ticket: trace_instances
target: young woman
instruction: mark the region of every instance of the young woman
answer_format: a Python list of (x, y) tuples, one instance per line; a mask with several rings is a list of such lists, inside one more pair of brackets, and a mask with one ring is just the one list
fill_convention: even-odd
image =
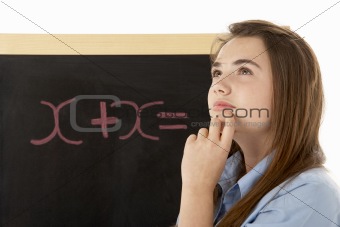
[(209, 130), (201, 127), (197, 135), (190, 135), (186, 141), (182, 163), (182, 194), (178, 226), (198, 227), (202, 226), (244, 226), (251, 227), (334, 226), (340, 226), (340, 191), (323, 166), (325, 159), (319, 143), (318, 135), (323, 107), (323, 93), (320, 69), (316, 57), (306, 41), (294, 32), (266, 21), (253, 20), (233, 24), (229, 26), (230, 33), (218, 38), (212, 53), (212, 83), (208, 96), (208, 102), (211, 119)]

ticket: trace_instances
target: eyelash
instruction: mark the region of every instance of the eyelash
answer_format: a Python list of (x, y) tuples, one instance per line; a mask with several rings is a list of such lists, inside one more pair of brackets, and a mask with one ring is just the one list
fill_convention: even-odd
[(219, 70), (213, 70), (211, 74), (211, 78), (214, 79), (215, 77), (219, 77), (214, 74), (219, 73), (219, 76), (222, 75), (221, 71)]
[[(252, 71), (249, 69), (245, 67), (242, 67), (240, 68), (236, 71), (231, 74), (236, 73), (238, 74), (236, 75), (253, 75)], [(213, 70), (211, 74), (211, 78), (214, 79), (216, 77), (218, 77), (222, 75), (222, 72), (219, 70)], [(248, 72), (247, 74), (241, 74), (242, 70), (243, 72), (244, 70)], [(219, 74), (218, 76), (214, 74), (218, 73)]]
[[(253, 75), (252, 71), (249, 69), (245, 67), (243, 67), (239, 69), (238, 72), (240, 72), (244, 70), (245, 70), (250, 74), (246, 74), (247, 75)], [(244, 74), (242, 74), (242, 75), (246, 75)]]

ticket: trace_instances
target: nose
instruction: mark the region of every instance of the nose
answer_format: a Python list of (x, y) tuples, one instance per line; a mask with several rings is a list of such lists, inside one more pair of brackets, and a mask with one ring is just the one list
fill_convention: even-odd
[(230, 83), (228, 83), (222, 79), (223, 80), (220, 80), (212, 84), (212, 88), (214, 93), (218, 95), (227, 95), (231, 93), (231, 88), (229, 84)]

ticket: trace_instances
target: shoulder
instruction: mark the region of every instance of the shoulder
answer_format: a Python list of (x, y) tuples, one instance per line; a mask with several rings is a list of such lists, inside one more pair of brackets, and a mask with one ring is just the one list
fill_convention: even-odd
[(322, 196), (322, 199), (328, 198), (332, 198), (332, 200), (339, 201), (338, 205), (340, 206), (340, 186), (333, 180), (328, 171), (324, 168), (314, 168), (303, 172), (296, 176), (284, 182), (278, 186), (281, 190), (279, 192), (276, 197), (279, 197), (291, 193), (296, 193), (298, 194), (303, 193), (303, 197), (312, 196), (310, 201), (314, 201), (321, 200), (316, 196)]
[(338, 184), (333, 180), (325, 168), (314, 168), (301, 173), (298, 175), (284, 182), (277, 187), (277, 192), (275, 196), (274, 195), (274, 200), (282, 197), (284, 198), (286, 206), (290, 201), (292, 206), (294, 202), (304, 206), (317, 207), (327, 209), (334, 208), (340, 209), (340, 188)]
[(299, 226), (332, 226), (333, 224), (340, 225), (340, 187), (332, 178), (324, 168), (314, 168), (301, 173), (298, 175), (284, 182), (275, 188), (262, 198), (256, 208), (251, 219), (247, 219), (252, 223), (280, 223), (280, 226)]

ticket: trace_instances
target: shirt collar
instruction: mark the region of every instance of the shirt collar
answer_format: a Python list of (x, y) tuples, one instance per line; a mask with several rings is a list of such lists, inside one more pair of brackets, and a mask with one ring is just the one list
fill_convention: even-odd
[(252, 187), (266, 171), (272, 160), (274, 152), (272, 152), (264, 158), (252, 169), (249, 172), (236, 182), (238, 176), (241, 169), (239, 165), (242, 165), (243, 159), (241, 152), (237, 150), (237, 152), (228, 158), (223, 172), (218, 183), (221, 187), (223, 195), (225, 193), (233, 186), (237, 183), (239, 187), (241, 193), (241, 197), (247, 194)]
[(218, 183), (221, 187), (223, 194), (228, 190), (236, 183), (237, 177), (238, 176), (241, 169), (240, 168), (241, 163), (242, 165), (243, 159), (242, 155), (240, 151), (238, 151), (228, 158), (223, 172), (218, 182)]
[(245, 175), (240, 179), (237, 182), (239, 186), (241, 194), (241, 197), (245, 196), (250, 190), (253, 186), (264, 174), (271, 162), (273, 157), (274, 152), (272, 152), (264, 158), (252, 169)]

